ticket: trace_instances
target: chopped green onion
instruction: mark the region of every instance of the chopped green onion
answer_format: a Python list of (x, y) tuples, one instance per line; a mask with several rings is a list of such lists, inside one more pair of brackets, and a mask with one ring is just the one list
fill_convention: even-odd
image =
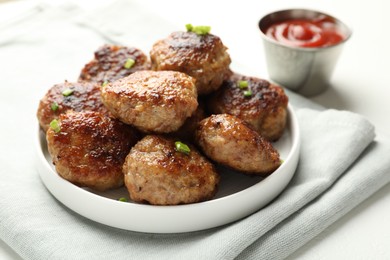
[(251, 90), (247, 90), (243, 92), (243, 93), (245, 97), (251, 97), (252, 95), (252, 91)]
[(59, 123), (60, 122), (56, 119), (55, 119), (51, 121), (50, 124), (50, 128), (54, 130), (53, 131), (56, 133), (59, 133), (61, 129)]
[(193, 26), (192, 24), (187, 24), (185, 25), (187, 30), (188, 31), (190, 32), (191, 30), (192, 32)]
[(187, 154), (187, 156), (190, 152), (190, 150), (189, 146), (179, 141), (176, 141), (175, 144), (176, 151)]
[(101, 86), (101, 87), (105, 87), (109, 82), (107, 80), (103, 82)]
[(284, 160), (282, 159), (280, 159), (280, 164), (283, 164), (284, 162)]
[(248, 85), (248, 81), (241, 80), (237, 82), (239, 88), (242, 89), (247, 88), (249, 84)]
[(129, 69), (133, 67), (135, 63), (135, 60), (134, 60), (130, 58), (129, 57), (126, 61), (125, 65), (124, 63), (124, 68)]
[(191, 30), (194, 32), (199, 35), (205, 35), (209, 33), (211, 29), (211, 27), (209, 26), (196, 26)]
[(51, 105), (51, 110), (54, 111), (58, 110), (59, 106), (57, 102), (54, 101)]
[(74, 91), (75, 90), (73, 90), (69, 88), (66, 89), (62, 92), (63, 96), (67, 97), (68, 96), (72, 95)]
[(186, 24), (186, 28), (188, 32), (193, 32), (199, 35), (205, 35), (209, 33), (211, 29), (211, 27), (209, 26), (194, 26), (191, 24)]
[(128, 202), (127, 198), (123, 197), (122, 197), (117, 200), (123, 202)]

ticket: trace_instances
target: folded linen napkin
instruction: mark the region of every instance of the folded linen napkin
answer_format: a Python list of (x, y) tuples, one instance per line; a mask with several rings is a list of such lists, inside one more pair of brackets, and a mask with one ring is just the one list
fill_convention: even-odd
[[(106, 41), (138, 46), (147, 46), (153, 39), (136, 36), (140, 27), (149, 26), (170, 30), (170, 26), (133, 3), (119, 0), (104, 10), (104, 23), (98, 13), (86, 15), (76, 6), (59, 9), (44, 5), (35, 8), (35, 13), (0, 30), (0, 61), (0, 69), (3, 73), (0, 109), (8, 112), (0, 114), (2, 124), (0, 139), (1, 146), (0, 155), (1, 164), (0, 175), (0, 237), (25, 259), (233, 259), (280, 259), (286, 257), (390, 181), (390, 162), (384, 158), (390, 151), (390, 140), (383, 137), (374, 138), (374, 128), (365, 118), (350, 112), (324, 109), (293, 93), (288, 92), (291, 103), (295, 106), (301, 130), (302, 140), (300, 161), (293, 179), (283, 193), (269, 205), (246, 218), (224, 226), (202, 231), (179, 234), (147, 234), (111, 228), (89, 220), (69, 210), (49, 194), (41, 182), (34, 166), (35, 150), (33, 143), (37, 129), (35, 113), (39, 100), (50, 86), (65, 79), (76, 80), (81, 67), (92, 57), (92, 50)], [(127, 27), (120, 13), (127, 13), (137, 27)]]

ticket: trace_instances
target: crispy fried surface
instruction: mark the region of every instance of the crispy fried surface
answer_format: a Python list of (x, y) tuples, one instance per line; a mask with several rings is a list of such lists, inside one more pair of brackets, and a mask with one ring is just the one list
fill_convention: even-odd
[(92, 188), (98, 190), (105, 190), (118, 187), (123, 185), (123, 179), (122, 166), (126, 156), (139, 138), (138, 134), (133, 128), (114, 119), (97, 112), (85, 111), (87, 112), (69, 112), (65, 114), (61, 114), (59, 118), (60, 126), (60, 132), (56, 133), (53, 129), (49, 128), (46, 135), (49, 152), (55, 165), (57, 171), (60, 176), (79, 186)]
[(232, 168), (236, 170), (253, 174), (269, 174), (279, 167), (280, 163), (280, 159), (278, 153), (269, 142), (264, 139), (255, 131), (251, 128), (242, 120), (234, 116), (227, 114), (221, 114), (217, 115), (213, 115), (201, 121), (196, 133), (196, 138), (197, 142), (207, 156), (213, 160), (219, 163)]
[(158, 70), (171, 70), (184, 72), (196, 79), (196, 85), (199, 95), (207, 94), (219, 88), (222, 83), (223, 79), (227, 77), (230, 73), (229, 67), (231, 60), (226, 48), (223, 44), (219, 37), (211, 34), (203, 35), (198, 35), (192, 32), (174, 32), (165, 39), (158, 41), (154, 44), (150, 54), (153, 69)]
[(150, 135), (145, 137), (134, 146), (126, 159), (123, 169), (125, 176), (125, 183), (130, 195), (131, 199), (138, 202), (146, 202), (157, 205), (171, 205), (193, 203), (210, 199), (215, 195), (219, 181), (219, 176), (212, 164), (198, 152), (194, 146), (189, 145), (191, 150), (188, 155), (175, 150), (175, 140), (155, 135)]
[(124, 122), (135, 126), (144, 132), (167, 133), (175, 131), (181, 126), (187, 118), (191, 116), (198, 106), (196, 89), (193, 78), (181, 72), (167, 71), (140, 71), (134, 73), (127, 77), (109, 84), (102, 89), (102, 98), (104, 103), (113, 115)]
[[(83, 68), (79, 77), (79, 81), (89, 81), (101, 84), (105, 82), (111, 82), (129, 75), (137, 71), (150, 69), (150, 62), (145, 54), (139, 49), (132, 47), (113, 45), (106, 44), (100, 47), (94, 54), (94, 59), (87, 64)], [(130, 69), (125, 68), (126, 61), (130, 58), (136, 62)]]
[[(39, 104), (37, 115), (41, 128), (46, 132), (49, 127), (50, 122), (54, 119), (58, 118), (60, 114), (66, 113), (69, 110), (78, 111), (94, 111), (109, 115), (109, 113), (101, 101), (100, 90), (100, 86), (94, 83), (84, 82), (65, 82), (53, 86), (42, 99)], [(74, 91), (70, 96), (63, 96), (63, 91), (67, 89)], [(54, 111), (52, 108), (53, 103), (58, 104), (58, 108)]]
[[(227, 113), (238, 117), (250, 124), (251, 126), (268, 140), (274, 141), (280, 138), (285, 128), (287, 119), (287, 108), (288, 98), (281, 87), (271, 84), (265, 80), (253, 77), (242, 76), (236, 74), (228, 80), (225, 80), (222, 86), (210, 99), (208, 103), (208, 107), (212, 113), (217, 114)], [(237, 82), (240, 80), (247, 81), (249, 85), (246, 89), (240, 89)], [(252, 97), (244, 97), (243, 90), (252, 90)]]

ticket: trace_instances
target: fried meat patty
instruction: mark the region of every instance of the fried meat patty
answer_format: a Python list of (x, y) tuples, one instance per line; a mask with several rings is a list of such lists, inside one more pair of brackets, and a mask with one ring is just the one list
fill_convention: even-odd
[(210, 199), (215, 195), (220, 178), (213, 165), (197, 151), (195, 147), (191, 145), (189, 155), (175, 150), (175, 140), (157, 135), (148, 135), (136, 144), (131, 150), (126, 159), (123, 169), (125, 177), (125, 184), (129, 192), (131, 199), (137, 202), (145, 202), (156, 205), (171, 205), (193, 203)]
[(205, 154), (211, 159), (221, 164), (236, 170), (252, 174), (269, 174), (279, 167), (280, 163), (279, 154), (268, 141), (263, 138), (243, 121), (237, 117), (227, 114), (212, 115), (201, 121), (196, 133), (196, 138), (197, 142)]
[(181, 72), (169, 71), (138, 71), (127, 77), (118, 80), (109, 84), (102, 88), (102, 98), (103, 102), (112, 114), (117, 118), (123, 122), (133, 125), (144, 132), (167, 133), (175, 131), (182, 126), (185, 120), (192, 115), (198, 106), (196, 89), (193, 78)]
[[(224, 81), (221, 87), (217, 92), (213, 94), (208, 103), (208, 107), (212, 113), (217, 114), (227, 113), (238, 117), (248, 123), (259, 133), (268, 140), (273, 141), (278, 140), (282, 135), (286, 125), (287, 117), (287, 110), (288, 98), (281, 87), (275, 85), (265, 80), (253, 77), (249, 77), (236, 74), (229, 79)], [(246, 87), (239, 87), (239, 81), (245, 81), (249, 85)], [(253, 93), (249, 96), (245, 96), (243, 92), (249, 90)]]
[[(94, 59), (87, 64), (83, 68), (79, 77), (79, 81), (89, 81), (101, 84), (105, 82), (111, 82), (129, 75), (137, 71), (150, 69), (151, 65), (146, 55), (139, 49), (132, 47), (113, 45), (106, 44), (100, 47), (94, 54)], [(135, 63), (133, 64), (129, 63), (128, 59), (132, 59)]]
[(59, 115), (71, 110), (79, 112), (82, 111), (94, 111), (109, 115), (108, 111), (101, 101), (100, 86), (94, 83), (84, 82), (69, 82), (65, 81), (64, 83), (57, 84), (52, 87), (40, 101), (37, 113), (38, 120), (42, 129), (46, 132), (49, 127), (50, 122), (54, 119), (58, 118)]
[(58, 122), (58, 129), (49, 128), (46, 135), (48, 149), (58, 174), (65, 179), (81, 187), (87, 187), (101, 191), (122, 186), (124, 182), (124, 178), (122, 168), (125, 159), (131, 148), (139, 138), (138, 133), (131, 127), (115, 119), (106, 116), (97, 112), (86, 111), (84, 112), (69, 112), (65, 114), (60, 114)]
[(166, 38), (158, 41), (153, 45), (150, 55), (153, 70), (170, 70), (183, 72), (195, 78), (197, 90), (199, 95), (207, 94), (219, 88), (223, 81), (230, 73), (229, 67), (231, 60), (226, 48), (219, 37), (211, 34), (199, 35), (193, 32), (174, 32)]

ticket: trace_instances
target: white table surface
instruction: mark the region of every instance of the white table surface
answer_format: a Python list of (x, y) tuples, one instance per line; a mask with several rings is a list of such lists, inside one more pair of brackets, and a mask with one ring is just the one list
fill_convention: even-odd
[[(222, 1), (198, 0), (187, 3), (178, 0), (166, 1), (136, 0), (142, 5), (181, 28), (187, 23), (198, 25), (211, 25), (213, 33), (220, 36), (229, 49), (231, 57), (247, 67), (257, 76), (268, 78), (261, 40), (257, 27), (257, 22), (262, 15), (272, 10), (300, 7), (320, 10), (332, 14), (347, 23), (353, 30), (353, 36), (345, 46), (332, 79), (332, 87), (323, 94), (310, 98), (326, 107), (352, 111), (365, 116), (376, 126), (377, 132), (390, 136), (390, 35), (388, 27), (390, 23), (390, 2), (386, 0), (359, 0), (355, 1), (337, 0), (305, 0), (285, 1), (279, 0), (267, 1), (263, 0), (249, 1)], [(292, 255), (287, 259), (390, 259), (390, 185), (387, 185)], [(35, 1), (8, 1), (0, 0), (0, 23), (23, 8), (33, 5)], [(0, 239), (0, 260), (21, 258)], [(80, 1), (72, 0), (88, 10), (107, 4), (110, 0)], [(60, 4), (65, 0), (44, 0), (51, 4)]]

